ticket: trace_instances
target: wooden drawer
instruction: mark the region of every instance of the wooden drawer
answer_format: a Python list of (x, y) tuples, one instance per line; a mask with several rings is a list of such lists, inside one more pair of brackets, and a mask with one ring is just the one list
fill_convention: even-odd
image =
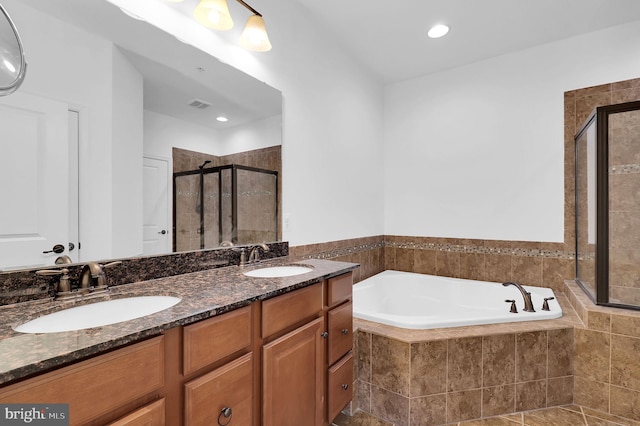
[(352, 272), (351, 272), (328, 279), (327, 306), (331, 307), (343, 302), (344, 301), (351, 298), (352, 294), (353, 276)]
[(266, 338), (278, 332), (318, 315), (322, 308), (322, 283), (318, 283), (271, 299), (265, 300), (262, 305), (262, 336)]
[(344, 407), (351, 401), (353, 393), (352, 389), (353, 383), (353, 363), (352, 354), (351, 352), (335, 365), (329, 369), (328, 378), (328, 402), (327, 406), (329, 423), (331, 423)]
[[(253, 425), (253, 358), (251, 352), (217, 369), (185, 384), (185, 425), (218, 424), (218, 418), (223, 425), (229, 420), (229, 425)], [(224, 418), (221, 413), (228, 408), (230, 417)]]
[(12, 385), (0, 390), (0, 403), (69, 403), (70, 425), (84, 424), (123, 405), (160, 389), (164, 384), (164, 337), (161, 336), (103, 355)]
[(165, 425), (165, 399), (162, 398), (135, 411), (115, 422), (109, 424), (109, 426), (161, 426)]
[(353, 327), (352, 312), (352, 303), (350, 301), (330, 310), (327, 314), (328, 326), (327, 324), (328, 338), (328, 364), (331, 365), (341, 358), (353, 348), (353, 338), (352, 331)]
[(187, 375), (236, 352), (244, 348), (248, 348), (251, 343), (251, 305), (184, 327), (183, 342), (183, 373)]

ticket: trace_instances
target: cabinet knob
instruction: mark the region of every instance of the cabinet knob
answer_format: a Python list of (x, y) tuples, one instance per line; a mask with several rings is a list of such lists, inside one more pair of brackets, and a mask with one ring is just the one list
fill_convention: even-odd
[(220, 426), (224, 426), (229, 425), (232, 419), (232, 410), (230, 407), (226, 407), (221, 410), (221, 411), (218, 416), (218, 425)]
[(349, 385), (347, 384), (342, 384), (341, 386), (343, 390), (347, 390), (349, 387)]
[(326, 339), (328, 336), (328, 332), (324, 331), (326, 332), (322, 332), (321, 335), (321, 337)]
[(346, 328), (342, 329), (341, 331), (343, 335), (347, 335), (349, 332), (350, 331)]

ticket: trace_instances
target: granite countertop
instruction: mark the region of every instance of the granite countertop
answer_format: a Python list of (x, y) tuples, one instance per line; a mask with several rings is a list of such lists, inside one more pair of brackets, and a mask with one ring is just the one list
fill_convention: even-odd
[[(43, 315), (73, 306), (73, 302), (45, 301), (21, 303), (0, 307), (0, 386), (13, 381), (160, 334), (164, 330), (188, 324), (245, 306), (254, 301), (267, 299), (355, 269), (359, 266), (353, 263), (314, 259), (297, 260), (286, 257), (244, 267), (232, 266), (110, 287), (108, 294), (80, 303), (89, 303), (125, 297), (148, 295), (164, 295), (180, 297), (182, 301), (170, 308), (141, 318), (105, 326), (75, 331), (40, 334), (25, 334), (14, 331), (12, 327)], [(314, 267), (311, 272), (295, 276), (276, 278), (254, 278), (246, 276), (242, 272), (263, 267), (291, 264)]]

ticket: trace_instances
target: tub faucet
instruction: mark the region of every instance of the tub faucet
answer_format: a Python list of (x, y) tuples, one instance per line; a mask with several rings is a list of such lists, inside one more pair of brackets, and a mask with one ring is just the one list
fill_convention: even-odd
[(514, 285), (521, 293), (523, 297), (525, 308), (524, 306), (524, 311), (529, 312), (535, 312), (532, 301), (531, 297), (531, 293), (526, 291), (519, 283), (513, 282), (507, 282), (503, 283), (503, 285), (504, 286)]

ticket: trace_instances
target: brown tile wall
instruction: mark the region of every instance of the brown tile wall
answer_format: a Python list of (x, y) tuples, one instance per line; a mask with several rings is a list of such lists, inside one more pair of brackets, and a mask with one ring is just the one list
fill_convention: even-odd
[(356, 263), (360, 264), (360, 268), (354, 271), (354, 283), (363, 280), (384, 270), (384, 236), (368, 237), (299, 246), (288, 247), (290, 256), (302, 258), (312, 258), (329, 259)]
[(545, 407), (573, 403), (573, 327), (537, 331), (433, 340), (411, 343), (360, 330), (355, 335), (356, 362), (354, 376), (356, 380), (355, 407), (400, 426), (450, 423)]
[(574, 251), (564, 251), (564, 245), (559, 243), (524, 242), (420, 237), (385, 236), (385, 269), (391, 269), (435, 275), (495, 282), (515, 281), (527, 285), (548, 287), (560, 292), (563, 288), (564, 279), (574, 277)]
[(585, 327), (575, 327), (574, 345), (575, 403), (600, 411), (640, 421), (640, 312), (596, 306), (573, 281), (566, 281), (566, 293), (578, 313), (582, 317)]

